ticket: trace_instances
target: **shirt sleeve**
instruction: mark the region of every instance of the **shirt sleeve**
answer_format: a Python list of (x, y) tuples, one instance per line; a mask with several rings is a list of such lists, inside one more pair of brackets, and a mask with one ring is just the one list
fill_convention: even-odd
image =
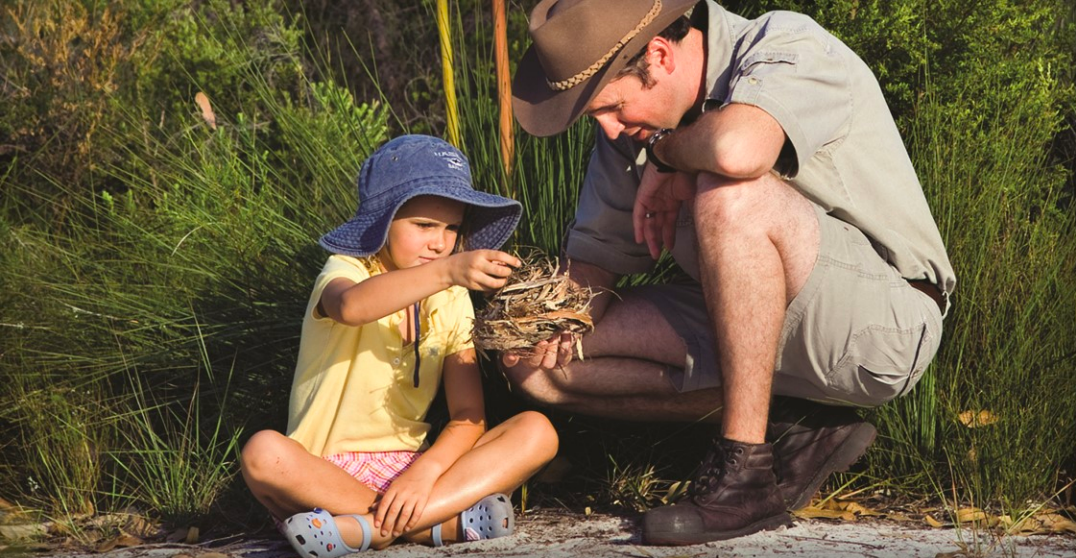
[(755, 28), (747, 36), (735, 54), (728, 102), (757, 106), (775, 118), (784, 130), (795, 153), (782, 157), (776, 170), (786, 177), (794, 177), (809, 159), (826, 144), (840, 140), (847, 132), (852, 112), (852, 103), (847, 52), (836, 39), (810, 18), (790, 12), (774, 12), (755, 21)]
[(611, 272), (621, 274), (641, 273), (651, 270), (653, 263), (646, 245), (635, 243), (632, 219), (632, 210), (640, 178), (640, 170), (635, 158), (640, 150), (628, 140), (609, 141), (596, 127), (598, 135), (581, 190), (575, 218), (569, 230), (565, 252), (570, 258), (588, 262)]
[(452, 317), (453, 325), (445, 343), (444, 354), (451, 355), (474, 347), (473, 340), (473, 331), (475, 316), (472, 302), (468, 290), (458, 286), (449, 288), (446, 293), (448, 297), (447, 310)]
[(334, 254), (329, 257), (316, 279), (308, 304), (307, 312), (308, 316), (316, 321), (331, 320), (330, 318), (316, 314), (315, 310), (325, 288), (330, 282), (338, 278), (346, 278), (358, 283), (368, 279), (371, 275), (370, 271), (362, 261), (356, 258)]

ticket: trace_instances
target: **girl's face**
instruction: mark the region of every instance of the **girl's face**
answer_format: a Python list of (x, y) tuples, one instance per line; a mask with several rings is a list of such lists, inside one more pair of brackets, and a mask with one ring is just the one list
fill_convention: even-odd
[(380, 260), (388, 271), (418, 266), (452, 254), (462, 222), (465, 205), (461, 202), (437, 196), (426, 195), (413, 198), (405, 203), (397, 212), (389, 228), (386, 243), (378, 253)]

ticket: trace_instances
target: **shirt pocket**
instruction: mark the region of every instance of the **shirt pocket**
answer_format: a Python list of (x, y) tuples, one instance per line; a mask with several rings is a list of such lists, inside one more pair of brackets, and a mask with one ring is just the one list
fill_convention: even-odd
[(768, 76), (776, 72), (795, 72), (800, 56), (796, 53), (776, 51), (760, 51), (746, 57), (731, 81), (730, 88), (736, 92), (736, 98), (742, 102), (750, 102), (756, 99), (760, 93)]

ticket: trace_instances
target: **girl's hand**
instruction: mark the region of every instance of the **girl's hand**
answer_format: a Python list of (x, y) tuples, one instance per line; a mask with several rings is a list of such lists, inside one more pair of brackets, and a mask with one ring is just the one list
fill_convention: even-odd
[(392, 482), (377, 504), (374, 520), (374, 529), (380, 529), (381, 536), (386, 537), (391, 533), (394, 538), (414, 529), (417, 525), (427, 504), (428, 498), (437, 479), (436, 475), (425, 475), (413, 466)]
[(475, 250), (458, 253), (446, 258), (449, 268), (449, 274), (452, 284), (462, 286), (471, 290), (495, 290), (504, 286), (514, 267), (522, 265), (519, 259), (504, 252), (493, 250)]

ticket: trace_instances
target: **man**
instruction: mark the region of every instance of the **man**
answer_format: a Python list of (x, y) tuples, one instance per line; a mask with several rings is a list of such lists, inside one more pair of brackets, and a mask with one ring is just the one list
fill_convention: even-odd
[[(566, 335), (539, 344), (536, 356), (525, 361), (509, 353), (501, 359), (513, 387), (536, 401), (574, 412), (637, 420), (691, 420), (718, 415), (722, 426), (684, 501), (649, 511), (643, 518), (643, 539), (652, 544), (689, 544), (735, 537), (791, 523), (786, 509), (803, 507), (831, 472), (847, 469), (875, 439), (875, 428), (859, 419), (850, 406), (875, 406), (909, 392), (937, 351), (955, 277), (912, 165), (875, 78), (855, 53), (804, 15), (778, 11), (748, 21), (706, 0), (543, 0), (531, 13), (532, 43), (514, 78), (514, 112), (523, 129), (540, 137), (559, 133), (584, 114), (598, 123), (598, 136), (564, 251), (571, 279), (601, 292), (591, 307), (597, 329), (582, 339), (586, 361), (571, 362), (571, 339)], [(647, 271), (664, 248), (694, 281), (611, 292), (620, 275)]]

